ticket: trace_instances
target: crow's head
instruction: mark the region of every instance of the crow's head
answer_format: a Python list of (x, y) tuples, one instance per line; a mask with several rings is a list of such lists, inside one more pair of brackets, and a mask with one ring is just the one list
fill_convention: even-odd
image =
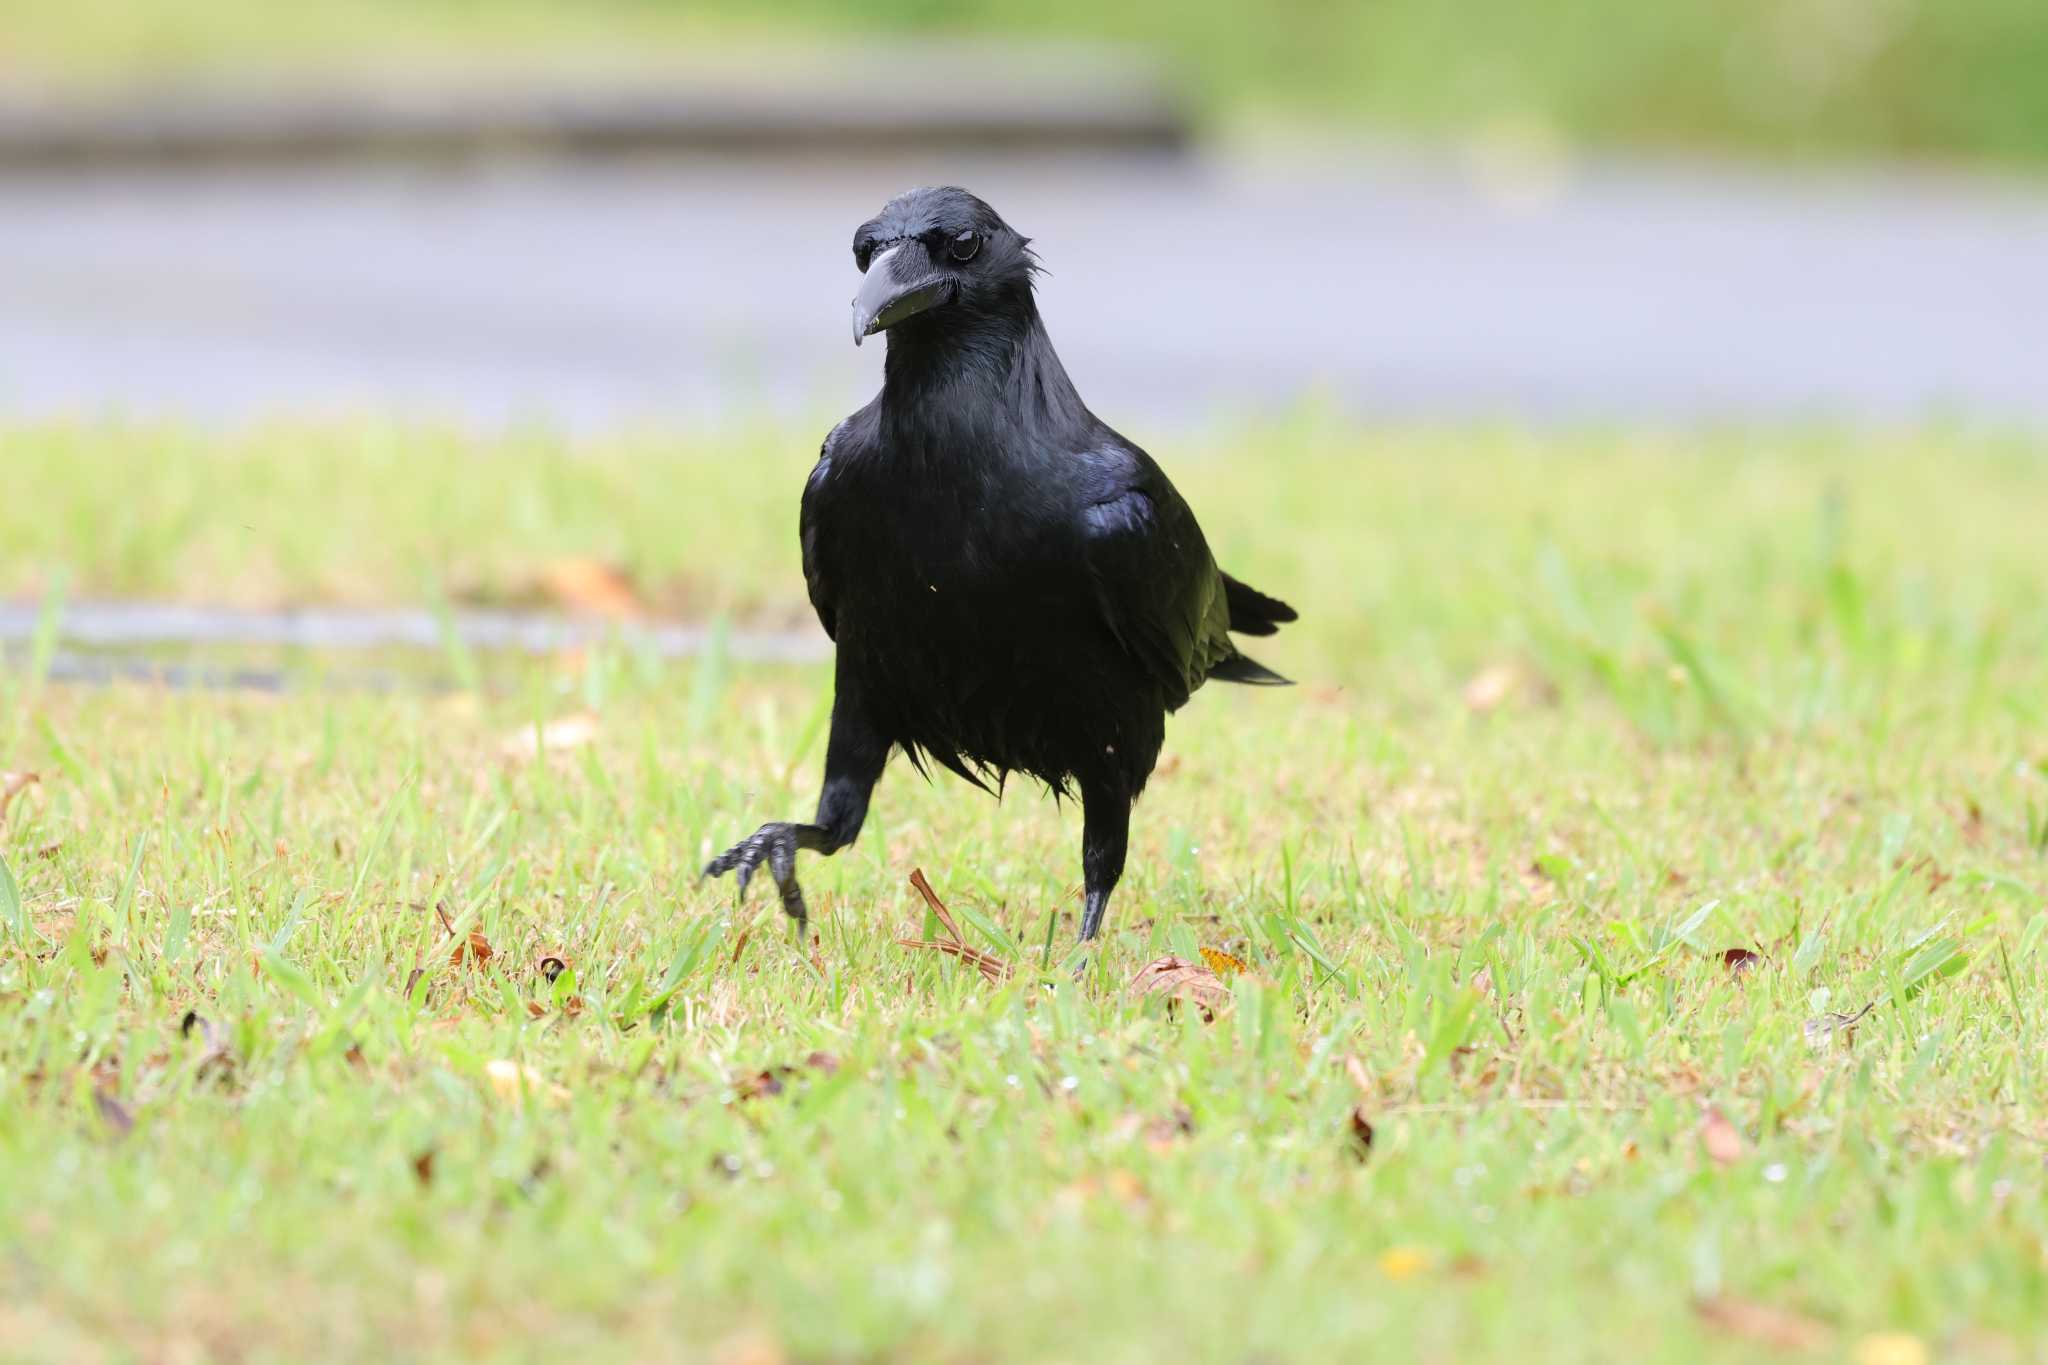
[(1026, 239), (1006, 224), (989, 205), (963, 189), (946, 187), (912, 189), (889, 202), (878, 215), (857, 229), (853, 242), (854, 260), (866, 276), (853, 302), (853, 329), (856, 346), (865, 337), (922, 314), (935, 324), (946, 316), (985, 315), (1010, 312), (1029, 299), (1034, 262)]

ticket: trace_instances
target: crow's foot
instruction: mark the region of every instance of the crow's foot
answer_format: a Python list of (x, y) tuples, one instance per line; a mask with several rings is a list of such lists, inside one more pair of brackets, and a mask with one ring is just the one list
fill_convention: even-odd
[(802, 927), (807, 922), (807, 908), (794, 872), (796, 854), (800, 845), (798, 826), (790, 822), (770, 822), (714, 859), (704, 868), (704, 877), (717, 877), (736, 869), (739, 894), (743, 900), (754, 872), (765, 862), (779, 890), (784, 911)]

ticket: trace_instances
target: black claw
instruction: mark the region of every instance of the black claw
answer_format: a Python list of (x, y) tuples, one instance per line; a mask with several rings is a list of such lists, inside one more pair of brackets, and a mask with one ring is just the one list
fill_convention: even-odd
[(795, 875), (795, 858), (798, 842), (795, 828), (787, 823), (769, 823), (715, 858), (706, 867), (704, 876), (715, 877), (736, 869), (737, 892), (743, 901), (754, 873), (765, 862), (777, 886), (785, 912), (801, 924), (807, 919), (807, 911)]

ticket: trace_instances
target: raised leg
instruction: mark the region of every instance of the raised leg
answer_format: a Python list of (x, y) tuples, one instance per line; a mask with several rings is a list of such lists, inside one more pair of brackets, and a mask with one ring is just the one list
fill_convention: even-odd
[(1126, 857), (1132, 798), (1121, 791), (1107, 786), (1084, 785), (1082, 795), (1084, 814), (1083, 858), (1086, 899), (1079, 939), (1085, 943), (1097, 937), (1111, 895), (1122, 874)]
[(835, 696), (823, 784), (814, 823), (770, 822), (712, 860), (702, 874), (712, 878), (736, 869), (738, 889), (742, 899), (755, 870), (765, 863), (777, 886), (785, 912), (802, 927), (808, 911), (795, 875), (796, 853), (801, 850), (829, 855), (854, 842), (864, 821), (873, 789), (886, 763), (890, 744), (877, 730), (861, 704), (858, 693), (842, 675)]

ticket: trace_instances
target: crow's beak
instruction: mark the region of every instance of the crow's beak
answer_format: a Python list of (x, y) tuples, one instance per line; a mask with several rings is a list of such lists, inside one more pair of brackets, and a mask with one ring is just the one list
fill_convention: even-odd
[(893, 246), (872, 260), (852, 304), (852, 326), (856, 347), (865, 338), (951, 298), (954, 282), (934, 270), (929, 253), (922, 243), (911, 239)]

